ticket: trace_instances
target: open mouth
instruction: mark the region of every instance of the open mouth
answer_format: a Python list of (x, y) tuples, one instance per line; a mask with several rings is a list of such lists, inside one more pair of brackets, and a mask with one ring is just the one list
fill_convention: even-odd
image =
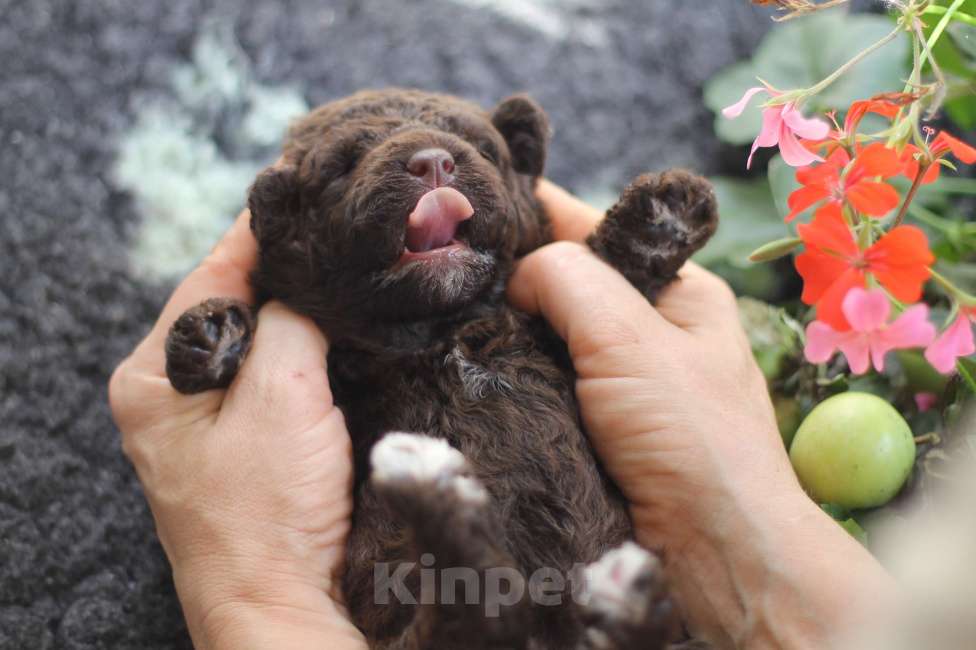
[(424, 194), (420, 199), (408, 218), (405, 236), (405, 258), (426, 257), (462, 245), (455, 237), (460, 224), (472, 216), (475, 211), (466, 197), (458, 191), (449, 187), (439, 187)]

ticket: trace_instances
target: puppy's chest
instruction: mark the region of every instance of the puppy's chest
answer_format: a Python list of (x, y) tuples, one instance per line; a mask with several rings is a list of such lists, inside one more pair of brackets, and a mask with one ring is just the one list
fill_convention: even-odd
[(567, 436), (579, 430), (571, 376), (531, 332), (501, 332), (491, 337), (458, 337), (445, 343), (436, 353), (384, 362), (362, 358), (335, 358), (331, 364), (358, 364), (360, 368), (335, 369), (333, 380), (338, 404), (344, 411), (357, 451), (366, 451), (379, 436), (390, 431), (406, 431), (444, 437), (463, 450), (471, 445), (502, 444), (507, 447), (533, 447), (552, 435)]

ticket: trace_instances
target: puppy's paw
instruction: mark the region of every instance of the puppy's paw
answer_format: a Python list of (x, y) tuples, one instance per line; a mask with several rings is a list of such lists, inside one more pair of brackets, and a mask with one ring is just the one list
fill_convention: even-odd
[(679, 238), (686, 239), (691, 243), (705, 240), (713, 234), (717, 226), (717, 203), (713, 188), (707, 180), (686, 170), (674, 169), (658, 174), (647, 174), (637, 178), (624, 194), (624, 198), (634, 202), (639, 214), (662, 223), (669, 223), (680, 233)]
[(646, 174), (639, 177), (626, 188), (618, 202), (608, 211), (605, 219), (587, 241), (595, 252), (620, 271), (639, 289), (653, 299), (662, 288), (675, 278), (678, 270), (691, 255), (703, 246), (715, 231), (718, 223), (717, 202), (711, 186), (707, 180), (684, 170), (671, 170), (660, 174)]
[(253, 312), (249, 306), (239, 301), (214, 297), (188, 310), (174, 323), (169, 332), (165, 347), (167, 376), (175, 389), (182, 393), (190, 394), (228, 386), (234, 378), (250, 348), (255, 324)]
[(483, 503), (488, 496), (478, 480), (467, 475), (468, 465), (462, 453), (449, 445), (446, 440), (415, 434), (395, 432), (386, 435), (371, 449), (372, 480), (376, 486), (382, 489), (395, 489), (399, 486), (410, 487), (411, 491), (424, 485), (438, 491), (449, 492), (461, 501), (477, 504)]
[(658, 558), (631, 541), (610, 551), (584, 569), (581, 601), (591, 643), (594, 647), (617, 648), (645, 647), (650, 648), (665, 647), (677, 630), (677, 622), (668, 594), (662, 566)]

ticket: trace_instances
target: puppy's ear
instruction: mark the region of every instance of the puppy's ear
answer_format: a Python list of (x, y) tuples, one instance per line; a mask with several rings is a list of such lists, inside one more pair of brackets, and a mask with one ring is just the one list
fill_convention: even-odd
[(511, 153), (514, 168), (517, 172), (535, 177), (542, 174), (545, 162), (549, 133), (549, 125), (547, 115), (537, 103), (526, 95), (515, 95), (504, 100), (495, 109), (492, 116), (492, 123), (505, 139)]
[(298, 219), (299, 201), (299, 187), (296, 167), (289, 165), (278, 167), (269, 167), (259, 174), (250, 188), (248, 199), (248, 206), (251, 213), (251, 229), (260, 245), (267, 246), (293, 238)]

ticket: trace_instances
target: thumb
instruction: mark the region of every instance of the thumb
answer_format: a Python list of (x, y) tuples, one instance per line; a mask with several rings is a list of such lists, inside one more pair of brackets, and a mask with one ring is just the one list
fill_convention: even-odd
[(276, 421), (292, 430), (302, 430), (317, 423), (334, 409), (332, 396), (328, 381), (326, 360), (328, 345), (323, 333), (310, 319), (296, 314), (279, 302), (273, 300), (259, 310), (254, 341), (251, 350), (234, 382), (228, 391), (221, 413), (232, 412), (274, 426)]
[(653, 309), (645, 298), (619, 273), (582, 245), (568, 242), (558, 242), (543, 247), (531, 253), (519, 262), (508, 286), (508, 298), (514, 306), (529, 313), (542, 315), (567, 344), (571, 355), (576, 361), (605, 349), (636, 344), (648, 339), (659, 340), (674, 335), (673, 328)]

